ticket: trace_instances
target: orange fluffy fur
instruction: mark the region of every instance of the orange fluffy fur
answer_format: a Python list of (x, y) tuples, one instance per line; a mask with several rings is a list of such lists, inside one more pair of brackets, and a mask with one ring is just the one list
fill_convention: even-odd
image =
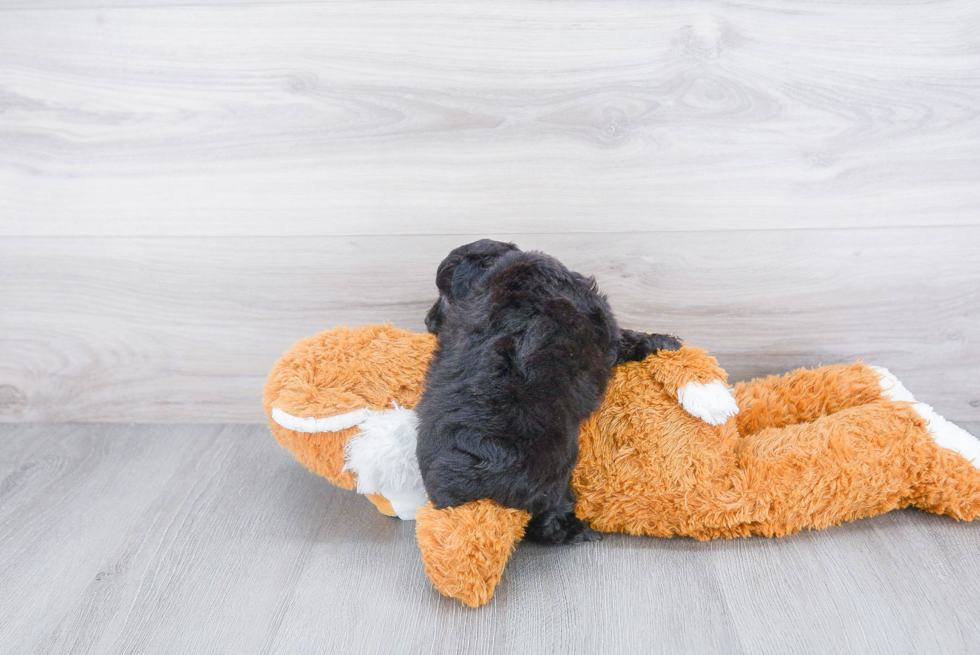
[[(665, 537), (686, 536), (702, 539), (756, 535), (780, 536), (806, 529), (818, 529), (908, 506), (972, 521), (980, 512), (980, 472), (959, 454), (938, 446), (910, 404), (883, 398), (877, 372), (862, 364), (820, 367), (737, 384), (734, 391), (740, 412), (722, 425), (713, 426), (687, 413), (677, 400), (678, 390), (687, 383), (725, 380), (725, 372), (702, 350), (687, 347), (616, 367), (600, 409), (582, 425), (579, 460), (571, 479), (578, 498), (576, 513), (596, 530)], [(327, 417), (360, 408), (383, 409), (395, 402), (411, 409), (418, 399), (435, 338), (383, 325), (357, 329), (339, 328), (301, 341), (278, 362), (266, 387), (264, 401), (267, 412), (274, 406), (296, 416)], [(428, 575), (439, 591), (474, 607), (488, 602), (528, 518), (527, 513), (506, 509), (486, 500), (442, 511), (426, 506), (416, 514), (417, 536)], [(344, 446), (358, 428), (312, 434), (290, 431), (270, 421), (275, 437), (310, 469), (343, 488), (353, 488), (355, 481), (343, 468)], [(392, 511), (383, 496), (372, 499), (385, 514)]]
[(265, 386), (263, 402), (274, 437), (309, 469), (344, 489), (355, 489), (355, 480), (351, 473), (343, 470), (345, 445), (358, 431), (357, 426), (336, 432), (306, 433), (286, 429), (270, 418), (273, 406), (299, 417), (327, 417), (363, 408), (382, 410), (390, 407), (393, 402), (412, 409), (418, 400), (428, 362), (436, 343), (433, 335), (413, 333), (384, 325), (353, 329), (342, 327), (299, 340), (276, 364)]
[(416, 533), (427, 575), (439, 591), (473, 608), (489, 601), (503, 573), (506, 562), (524, 533), (524, 528), (530, 518), (527, 512), (503, 507), (492, 501), (484, 499), (458, 507), (435, 510), (429, 502), (416, 513)]

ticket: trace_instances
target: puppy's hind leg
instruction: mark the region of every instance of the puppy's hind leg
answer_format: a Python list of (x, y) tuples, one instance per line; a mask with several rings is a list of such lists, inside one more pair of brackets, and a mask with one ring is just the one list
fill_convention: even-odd
[(532, 513), (532, 517), (526, 528), (525, 539), (546, 545), (569, 544), (602, 540), (602, 534), (595, 531), (575, 515), (574, 506), (574, 494), (569, 486), (562, 496), (561, 501), (553, 505), (544, 507)]

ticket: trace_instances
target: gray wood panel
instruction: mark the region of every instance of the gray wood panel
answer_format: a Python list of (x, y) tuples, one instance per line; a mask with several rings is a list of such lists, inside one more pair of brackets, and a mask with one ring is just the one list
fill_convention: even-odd
[[(706, 543), (611, 535), (599, 543), (567, 548), (519, 547), (490, 605), (470, 611), (436, 593), (424, 576), (411, 524), (381, 516), (364, 500), (303, 470), (261, 426), (75, 426), (34, 424), (0, 426), (0, 544), (0, 653), (342, 653), (696, 652), (701, 653), (975, 653), (980, 646), (980, 571), (975, 564), (980, 542), (980, 526), (911, 510), (778, 540), (756, 538)], [(980, 422), (963, 426), (980, 433)]]
[[(298, 338), (340, 324), (356, 325), (389, 321), (400, 327), (423, 331), (422, 317), (435, 297), (434, 272), (438, 263), (460, 237), (403, 237), (183, 239), (0, 239), (0, 421), (123, 421), (262, 422), (259, 391), (276, 358)], [(717, 355), (734, 380), (806, 366), (863, 360), (890, 367), (917, 397), (953, 420), (980, 420), (980, 227), (852, 230), (702, 232), (660, 234), (558, 235), (496, 235), (558, 256), (572, 268), (596, 276), (625, 327), (674, 332)]]
[(17, 0), (4, 3), (0, 25), (0, 235), (99, 236), (456, 234), (977, 224), (980, 216), (980, 83), (980, 5), (973, 0), (840, 3), (809, 2), (595, 1), (556, 4), (548, 2), (312, 2)]

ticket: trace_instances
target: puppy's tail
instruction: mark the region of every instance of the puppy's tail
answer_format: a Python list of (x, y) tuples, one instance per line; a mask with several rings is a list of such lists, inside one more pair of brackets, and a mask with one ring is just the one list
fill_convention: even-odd
[(523, 535), (531, 514), (521, 510), (506, 508), (487, 498), (459, 506), (436, 510), (430, 502), (416, 511), (416, 534), (426, 572), (438, 591), (471, 607), (479, 607), (490, 601), (508, 560)]

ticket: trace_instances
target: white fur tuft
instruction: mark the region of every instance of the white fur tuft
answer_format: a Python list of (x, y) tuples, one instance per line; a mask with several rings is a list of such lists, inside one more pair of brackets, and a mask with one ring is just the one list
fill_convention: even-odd
[(346, 413), (324, 418), (304, 417), (293, 416), (274, 406), (271, 411), (271, 416), (276, 423), (289, 430), (306, 433), (335, 432), (355, 426), (363, 421), (376, 411), (364, 408), (351, 411)]
[(960, 454), (969, 461), (975, 467), (980, 468), (980, 441), (968, 432), (936, 413), (932, 407), (923, 403), (915, 403), (912, 407), (927, 423), (927, 427), (930, 434), (939, 446), (952, 450)]
[(881, 378), (882, 394), (889, 400), (915, 403), (911, 406), (927, 423), (927, 428), (930, 434), (939, 446), (955, 451), (971, 462), (975, 467), (980, 468), (980, 441), (968, 432), (941, 416), (929, 405), (922, 403), (916, 402), (914, 397), (898, 379), (886, 369), (882, 367), (872, 366)]
[(417, 418), (414, 411), (396, 405), (393, 409), (374, 413), (360, 423), (361, 431), (347, 443), (344, 470), (352, 471), (357, 476), (357, 492), (364, 494), (380, 494), (390, 501), (393, 509), (400, 519), (414, 520), (417, 509), (427, 502), (416, 457), (417, 429)]
[(880, 385), (882, 389), (882, 394), (887, 398), (894, 401), (916, 402), (914, 397), (896, 377), (887, 369), (883, 367), (871, 366), (871, 368), (877, 372), (880, 378)]
[(725, 423), (730, 418), (738, 413), (739, 409), (733, 394), (733, 390), (729, 388), (719, 379), (706, 384), (695, 382), (688, 383), (679, 389), (677, 395), (678, 400), (688, 413), (712, 425), (719, 425)]

